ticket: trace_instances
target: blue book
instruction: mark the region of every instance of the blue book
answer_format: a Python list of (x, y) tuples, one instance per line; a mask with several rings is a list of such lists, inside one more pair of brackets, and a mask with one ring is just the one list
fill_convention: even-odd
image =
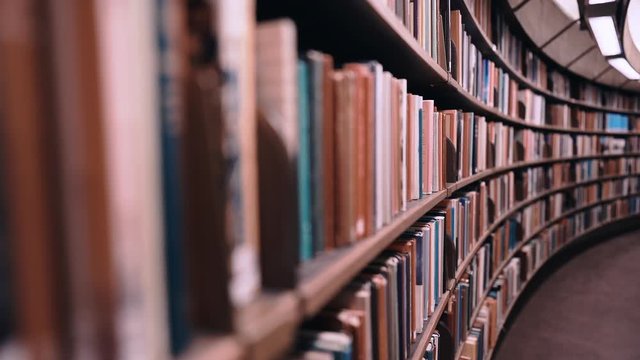
[(160, 136), (162, 168), (163, 216), (167, 283), (170, 348), (173, 354), (178, 354), (186, 348), (190, 339), (190, 330), (188, 322), (185, 265), (183, 250), (183, 219), (182, 204), (180, 151), (181, 143), (175, 124), (180, 120), (175, 118), (178, 113), (174, 107), (175, 99), (176, 74), (172, 74), (170, 68), (171, 57), (176, 45), (170, 42), (169, 27), (164, 12), (171, 8), (168, 0), (158, 0), (156, 25), (158, 50), (160, 69), (158, 80), (160, 95)]
[(300, 260), (304, 261), (312, 258), (314, 249), (313, 242), (312, 209), (312, 195), (313, 191), (311, 181), (311, 158), (313, 154), (311, 148), (311, 131), (309, 101), (309, 80), (307, 63), (299, 59), (298, 64), (298, 120), (299, 150), (297, 162), (298, 164), (298, 191), (300, 231)]

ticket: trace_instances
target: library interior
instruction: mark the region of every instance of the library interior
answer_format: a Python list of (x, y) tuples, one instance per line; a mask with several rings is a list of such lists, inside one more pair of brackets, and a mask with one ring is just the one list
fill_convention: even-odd
[(256, 360), (503, 360), (640, 359), (640, 102), (640, 0), (0, 0), (0, 360)]

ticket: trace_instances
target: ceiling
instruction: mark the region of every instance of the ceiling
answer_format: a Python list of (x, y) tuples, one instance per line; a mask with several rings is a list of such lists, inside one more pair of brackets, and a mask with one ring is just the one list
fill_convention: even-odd
[(598, 48), (595, 41), (587, 29), (581, 29), (579, 22), (575, 17), (576, 0), (558, 0), (563, 8), (559, 7), (554, 0), (507, 0), (510, 6), (522, 28), (536, 45), (548, 56), (563, 67), (576, 74), (599, 83), (618, 88), (636, 91), (640, 91), (640, 81), (630, 81), (607, 63)]

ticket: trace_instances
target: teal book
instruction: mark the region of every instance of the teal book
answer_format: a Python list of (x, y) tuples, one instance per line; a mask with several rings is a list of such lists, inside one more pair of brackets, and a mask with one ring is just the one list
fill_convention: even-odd
[(313, 254), (312, 197), (313, 191), (311, 181), (311, 160), (312, 156), (311, 143), (311, 132), (309, 98), (309, 75), (307, 62), (299, 59), (298, 64), (298, 128), (299, 134), (298, 173), (299, 190), (298, 198), (300, 229), (300, 260), (304, 261), (312, 258)]
[(325, 138), (331, 134), (325, 134), (325, 118), (329, 109), (325, 109), (326, 97), (332, 94), (325, 94), (325, 66), (324, 55), (316, 51), (309, 51), (306, 56), (308, 70), (309, 94), (308, 100), (310, 121), (309, 135), (311, 154), (310, 163), (312, 198), (312, 209), (313, 213), (312, 220), (313, 253), (316, 254), (325, 249), (325, 221), (325, 190), (324, 177), (329, 175), (325, 173), (324, 165), (325, 161)]

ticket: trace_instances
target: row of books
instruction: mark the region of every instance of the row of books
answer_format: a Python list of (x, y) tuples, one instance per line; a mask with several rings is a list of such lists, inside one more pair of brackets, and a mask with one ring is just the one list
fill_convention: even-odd
[(483, 360), (496, 345), (498, 334), (506, 319), (507, 313), (513, 305), (523, 288), (524, 284), (528, 282), (539, 267), (562, 246), (585, 231), (611, 220), (637, 213), (640, 209), (640, 197), (635, 196), (599, 205), (570, 216), (542, 231), (522, 246), (517, 253), (504, 264), (499, 274), (493, 275), (491, 266), (487, 266), (485, 253), (481, 250), (473, 261), (467, 278), (456, 287), (455, 302), (459, 305), (452, 308), (455, 314), (457, 328), (460, 335), (455, 343), (459, 348), (460, 359)]
[[(532, 83), (542, 89), (547, 90), (558, 96), (583, 101), (589, 104), (631, 111), (640, 111), (640, 101), (636, 96), (616, 90), (605, 89), (594, 84), (589, 83), (582, 79), (578, 80), (549, 66), (526, 45), (513, 32), (505, 18), (504, 13), (494, 1), (464, 0), (470, 10), (487, 36), (495, 46), (497, 50), (515, 71), (519, 72)], [(452, 32), (455, 28), (452, 22)]]
[[(638, 125), (638, 117), (632, 117), (630, 122), (628, 116), (617, 114), (605, 114), (600, 112), (584, 111), (576, 107), (565, 104), (548, 103), (546, 97), (527, 88), (520, 89), (516, 81), (503, 69), (497, 66), (493, 61), (483, 58), (483, 54), (474, 46), (469, 35), (465, 32), (460, 11), (455, 10), (451, 12), (452, 29), (451, 34), (456, 56), (452, 59), (453, 67), (453, 76), (461, 85), (467, 91), (482, 102), (497, 109), (504, 114), (521, 119), (528, 123), (536, 125), (554, 125), (578, 129), (611, 130), (609, 123), (583, 124), (590, 120), (581, 120), (586, 116), (604, 118), (618, 117), (626, 120), (627, 126), (620, 125), (614, 128), (624, 131), (635, 130)], [(537, 79), (537, 72), (533, 72), (532, 78)], [(541, 82), (541, 86), (546, 86), (546, 81)]]
[(519, 99), (519, 117), (537, 125), (551, 125), (565, 128), (585, 130), (616, 132), (637, 132), (640, 128), (640, 117), (614, 113), (606, 113), (583, 110), (566, 104), (550, 103), (546, 102), (544, 96), (536, 94), (529, 90), (522, 90), (518, 93)]
[(468, 177), (481, 171), (517, 162), (574, 155), (593, 155), (614, 147), (630, 150), (635, 140), (539, 132), (514, 127), (457, 110), (439, 110), (432, 100), (408, 93), (406, 80), (395, 78), (376, 62), (348, 63), (334, 70), (332, 58), (326, 54), (310, 51), (297, 61), (295, 25), (288, 20), (277, 20), (258, 26), (258, 68), (263, 70), (258, 77), (258, 106), (265, 120), (285, 144), (290, 153), (289, 158), (298, 177), (292, 181), (298, 184), (300, 259), (305, 261), (326, 250), (350, 244), (375, 232), (406, 208), (409, 202), (444, 189), (445, 185)]
[[(260, 297), (261, 290), (297, 287), (300, 263), (339, 246), (348, 246), (380, 230), (414, 201), (445, 190), (446, 186), (477, 173), (523, 161), (640, 150), (640, 139), (543, 133), (509, 125), (459, 110), (438, 108), (433, 101), (408, 92), (407, 80), (397, 79), (376, 62), (335, 64), (330, 55), (315, 51), (299, 52), (295, 25), (288, 19), (256, 24), (253, 0), (181, 1), (138, 1), (125, 4), (93, 1), (30, 12), (19, 32), (0, 28), (0, 49), (11, 58), (1, 64), (2, 75), (11, 74), (0, 86), (3, 108), (2, 133), (13, 134), (2, 141), (2, 208), (0, 212), (0, 258), (12, 254), (18, 261), (0, 261), (0, 286), (11, 284), (11, 291), (0, 291), (0, 339), (18, 339), (34, 357), (64, 357), (157, 358), (183, 354), (198, 335), (212, 331), (230, 334), (239, 329), (240, 312)], [(410, 293), (425, 306), (408, 318), (386, 318), (397, 327), (387, 343), (404, 350), (443, 294), (447, 263), (455, 269), (457, 248), (430, 239), (434, 247), (429, 262), (396, 249), (393, 257), (407, 269), (415, 262), (425, 269), (423, 288)], [(461, 196), (423, 220), (435, 240), (446, 238), (443, 220), (449, 208), (461, 219), (481, 205), (479, 189), (472, 205)], [(27, 0), (0, 14), (1, 19), (37, 5), (34, 0)], [(401, 304), (408, 297), (387, 286), (387, 303)], [(606, 166), (627, 168), (631, 163), (620, 163), (586, 165), (591, 172)], [(478, 238), (477, 233), (457, 239), (463, 249)], [(497, 181), (486, 181), (493, 194), (501, 192)], [(422, 2), (425, 14), (434, 2)], [(455, 257), (445, 262), (445, 248)]]
[(445, 37), (447, 32), (446, 3), (440, 0), (382, 0), (410, 32), (424, 51), (431, 57), (444, 69), (448, 68), (447, 62), (448, 60), (447, 48), (445, 45)]
[[(484, 103), (497, 109), (508, 116), (517, 117), (533, 124), (540, 125), (544, 124), (555, 125), (559, 122), (552, 116), (546, 116), (544, 111), (547, 107), (544, 95), (537, 94), (530, 89), (520, 89), (515, 79), (510, 78), (509, 73), (484, 56), (472, 43), (471, 36), (466, 33), (461, 12), (453, 9), (444, 19), (450, 21), (450, 34), (446, 37), (451, 39), (451, 50), (445, 53), (450, 54), (451, 73), (464, 89)], [(522, 46), (522, 42), (509, 32), (509, 28), (503, 18), (501, 11), (491, 11), (492, 1), (480, 2), (467, 0), (480, 23), (491, 29), (496, 37), (493, 41), (501, 53), (507, 57), (512, 65), (532, 82), (543, 89), (548, 89), (559, 95), (569, 97), (570, 82), (567, 77), (555, 71), (547, 71), (546, 65), (527, 48)], [(417, 0), (407, 4), (401, 1), (388, 1), (388, 5), (410, 30), (423, 46), (422, 30), (425, 26), (431, 30), (431, 23), (424, 21), (422, 14), (433, 7), (439, 14), (445, 9), (440, 9), (439, 1)], [(496, 14), (492, 22), (484, 20), (492, 14)], [(588, 129), (606, 130), (604, 125)], [(615, 107), (621, 104), (609, 102), (607, 106)], [(585, 129), (577, 123), (575, 129)], [(617, 97), (611, 95), (606, 95), (612, 99)], [(622, 95), (618, 94), (621, 99), (627, 99)], [(636, 129), (635, 125), (630, 129)]]
[[(404, 359), (409, 356), (411, 346), (425, 330), (425, 324), (432, 317), (443, 294), (449, 287), (452, 274), (446, 269), (451, 266), (447, 255), (452, 250), (446, 239), (444, 211), (434, 210), (407, 229), (405, 233), (385, 250), (372, 262), (318, 315), (305, 323), (299, 333), (297, 347), (301, 357), (310, 352), (332, 353), (334, 359)], [(434, 346), (438, 347), (436, 338)]]
[(572, 82), (572, 96), (576, 99), (589, 103), (602, 106), (619, 109), (623, 109), (631, 111), (636, 111), (640, 110), (640, 99), (632, 94), (626, 95), (615, 91), (603, 89), (603, 88), (595, 84), (584, 82)]
[[(442, 296), (450, 287), (460, 261), (460, 252), (468, 247), (468, 237), (475, 237), (478, 214), (473, 213), (477, 207), (479, 199), (476, 191), (457, 198), (444, 200), (441, 204), (411, 227), (381, 254), (315, 317), (307, 321), (299, 332), (297, 343), (298, 356), (305, 359), (315, 353), (329, 354), (335, 359), (384, 358), (403, 359), (409, 356), (412, 345), (425, 330), (424, 325), (431, 319)], [(548, 203), (553, 201), (552, 197), (538, 201), (513, 216), (497, 229), (491, 235), (475, 256), (466, 273), (456, 285), (451, 301), (457, 305), (447, 304), (448, 314), (444, 316), (455, 348), (462, 343), (469, 329), (470, 317), (493, 278), (495, 269), (507, 259), (521, 241), (533, 234), (532, 229), (538, 229), (547, 221), (553, 219), (545, 211)], [(434, 344), (426, 350), (435, 356), (440, 345), (440, 331), (430, 341)], [(518, 260), (510, 260), (503, 271), (507, 274), (514, 270)], [(509, 304), (516, 295), (509, 295)], [(584, 187), (588, 191), (592, 184)], [(496, 285), (501, 282), (499, 276)]]

